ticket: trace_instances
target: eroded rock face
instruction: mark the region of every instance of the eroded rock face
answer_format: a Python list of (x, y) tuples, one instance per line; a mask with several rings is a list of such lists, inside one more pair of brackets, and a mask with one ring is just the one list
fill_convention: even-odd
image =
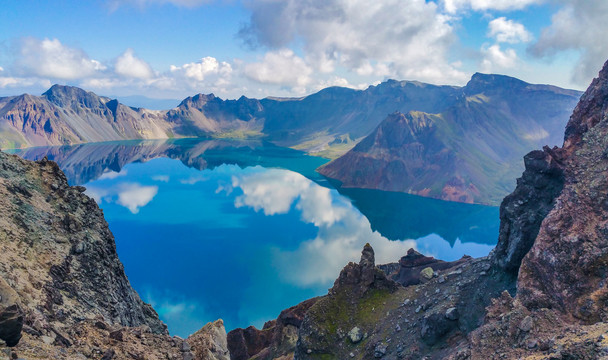
[(116, 253), (115, 242), (101, 211), (94, 201), (82, 193), (85, 188), (68, 186), (66, 179), (55, 163), (44, 160), (37, 163), (30, 162), (0, 152), (0, 259), (0, 273), (18, 297), (18, 304), (25, 310), (25, 325), (44, 331), (51, 328), (63, 329), (72, 326), (76, 321), (100, 315), (110, 324), (129, 326), (147, 325), (156, 333), (166, 333), (166, 328), (152, 308), (143, 302), (131, 287)]
[(228, 346), (231, 360), (246, 360), (253, 358), (263, 360), (282, 359), (292, 359), (298, 337), (298, 332), (305, 314), (320, 298), (312, 298), (292, 307), (282, 311), (277, 319), (265, 323), (263, 329), (259, 330), (252, 326), (245, 329), (237, 328), (228, 333)]
[(517, 180), (517, 187), (513, 193), (504, 198), (500, 208), (500, 222), (499, 239), (493, 254), (493, 264), (501, 271), (507, 272), (514, 277), (517, 275), (521, 262), (532, 246), (539, 232), (541, 223), (555, 204), (555, 200), (562, 190), (564, 182), (562, 150), (546, 148), (542, 151), (532, 151), (524, 157), (525, 170), (521, 178)]
[(492, 352), (503, 358), (522, 358), (534, 354), (553, 359), (598, 359), (608, 357), (608, 337), (604, 336), (608, 329), (608, 291), (607, 287), (608, 269), (608, 151), (608, 62), (581, 99), (568, 123), (563, 147), (534, 152), (528, 155), (527, 169), (515, 192), (504, 201), (503, 206), (509, 216), (506, 223), (501, 224), (501, 236), (493, 259), (495, 267), (517, 274), (517, 295), (514, 299), (506, 292), (489, 307), (485, 324), (471, 334), (467, 349), (461, 349), (460, 353), (468, 352), (465, 358), (480, 359)]
[(206, 324), (204, 327), (195, 333), (188, 337), (187, 342), (193, 349), (194, 356), (194, 360), (230, 360), (230, 356), (227, 342), (226, 331), (222, 320), (218, 320), (214, 322)]
[(567, 126), (564, 146), (561, 150), (564, 178), (564, 186), (552, 209), (543, 222), (534, 244), (522, 263), (518, 280), (518, 296), (526, 306), (533, 308), (555, 308), (588, 322), (607, 321), (608, 314), (608, 151), (608, 63), (581, 99)]
[(22, 336), (21, 333), (23, 326), (24, 315), (21, 309), (18, 305), (14, 304), (0, 310), (0, 339), (2, 340), (10, 347), (17, 345)]
[[(445, 358), (451, 353), (450, 348), (466, 341), (467, 334), (481, 325), (483, 321), (485, 307), (490, 304), (490, 299), (499, 295), (509, 284), (499, 275), (489, 273), (490, 263), (488, 258), (475, 259), (467, 257), (452, 263), (442, 262), (411, 250), (402, 258), (404, 267), (420, 276), (421, 271), (430, 273), (429, 279), (404, 287), (383, 276), (378, 276), (368, 267), (371, 251), (366, 247), (363, 252), (361, 264), (348, 264), (330, 292), (310, 308), (301, 325), (295, 354), (297, 359), (333, 358), (338, 359), (370, 359), (377, 358), (398, 359)], [(360, 273), (366, 273), (365, 269), (377, 279), (371, 284), (366, 283)], [(396, 275), (401, 268), (400, 264), (398, 269), (393, 266), (379, 266), (383, 268), (392, 269)]]

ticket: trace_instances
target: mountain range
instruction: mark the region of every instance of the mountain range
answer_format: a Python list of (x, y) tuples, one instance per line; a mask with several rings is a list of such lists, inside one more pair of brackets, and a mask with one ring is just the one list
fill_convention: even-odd
[(476, 74), (466, 86), (460, 89), (460, 95), (439, 113), (430, 113), (421, 111), (397, 112), (388, 115), (375, 130), (344, 155), (318, 170), (324, 175), (340, 181), (343, 187), (368, 188), (404, 192), (446, 200), (497, 205), (505, 195), (515, 188), (515, 178), (524, 170), (520, 160), (529, 150), (547, 145), (561, 145), (563, 131), (568, 117), (580, 94), (575, 91), (564, 90), (550, 86), (532, 85), (517, 79), (505, 76)]
[(200, 94), (184, 99), (177, 107), (167, 110), (151, 110), (123, 105), (118, 100), (105, 97), (75, 87), (55, 85), (40, 96), (24, 95), (0, 98), (0, 148), (22, 148), (36, 146), (63, 145), (133, 139), (159, 139), (193, 137), (234, 138), (262, 138), (277, 145), (303, 150), (315, 155), (333, 158), (345, 155), (320, 170), (323, 175), (342, 181), (343, 186), (399, 191), (454, 201), (495, 204), (514, 187), (514, 180), (522, 169), (517, 160), (528, 151), (543, 145), (559, 145), (564, 126), (581, 92), (545, 85), (532, 85), (511, 77), (496, 75), (475, 74), (465, 87), (431, 85), (414, 81), (389, 80), (365, 90), (331, 87), (302, 98), (279, 98), (223, 100), (212, 94)]
[(116, 252), (116, 243), (101, 210), (80, 186), (70, 186), (57, 164), (45, 158), (34, 163), (0, 152), (0, 344), (1, 359), (183, 359), (238, 360), (267, 359), (448, 359), (452, 360), (511, 359), (604, 359), (608, 357), (608, 290), (606, 266), (608, 255), (608, 177), (608, 62), (580, 101), (566, 127), (564, 146), (533, 151), (524, 156), (525, 169), (515, 189), (501, 204), (498, 246), (487, 256), (476, 259), (467, 256), (449, 263), (410, 250), (395, 263), (376, 266), (373, 248), (366, 243), (359, 263), (347, 263), (326, 296), (312, 298), (286, 310), (261, 328), (235, 329), (226, 335), (222, 320), (210, 323), (186, 339), (169, 336), (153, 308), (142, 302), (129, 283)]

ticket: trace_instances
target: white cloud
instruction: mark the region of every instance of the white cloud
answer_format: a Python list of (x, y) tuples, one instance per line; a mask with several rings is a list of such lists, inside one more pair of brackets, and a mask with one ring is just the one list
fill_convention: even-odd
[(454, 13), (459, 11), (471, 9), (477, 11), (498, 10), (503, 11), (523, 9), (531, 5), (544, 3), (546, 0), (443, 0), (444, 6), (447, 12)]
[(219, 62), (216, 58), (207, 56), (203, 58), (198, 62), (194, 62), (182, 65), (183, 66), (176, 66), (172, 65), (169, 70), (173, 73), (182, 73), (186, 78), (201, 82), (208, 78), (210, 76), (219, 76), (223, 78), (230, 76), (232, 72), (232, 66), (226, 62)]
[(131, 213), (136, 214), (139, 212), (140, 208), (146, 206), (155, 197), (158, 192), (158, 186), (145, 186), (135, 183), (128, 183), (126, 184), (121, 184), (118, 196), (117, 203), (127, 208)]
[[(259, 0), (248, 3), (252, 13), (250, 21), (240, 32), (240, 36), (252, 46), (264, 46), (271, 49), (283, 49), (295, 43), (303, 45), (305, 64), (320, 72), (331, 72), (338, 66), (362, 75), (387, 76), (442, 83), (451, 82), (465, 82), (466, 76), (447, 61), (449, 49), (455, 39), (449, 17), (441, 14), (435, 3), (422, 0), (403, 1), (399, 0), (380, 0), (372, 3), (362, 0), (330, 0), (322, 2), (314, 0), (288, 0), (284, 1)], [(263, 76), (266, 83), (270, 80), (270, 76)], [(298, 69), (306, 70), (302, 64)], [(294, 81), (292, 73), (290, 80)], [(289, 57), (283, 54), (282, 58)]]
[(19, 45), (18, 56), (16, 66), (23, 73), (29, 76), (34, 76), (47, 77), (57, 79), (71, 80), (89, 77), (98, 72), (107, 69), (101, 63), (88, 57), (82, 50), (65, 46), (57, 39), (45, 39), (41, 40), (34, 38), (24, 38)]
[(495, 38), (497, 42), (504, 43), (504, 42), (513, 44), (521, 42), (528, 42), (532, 40), (532, 36), (523, 25), (512, 20), (509, 20), (504, 17), (499, 17), (489, 22), (488, 29), (488, 36)]
[(281, 50), (267, 52), (261, 62), (253, 63), (245, 65), (244, 70), (244, 75), (253, 80), (263, 84), (274, 84), (286, 86), (303, 88), (311, 82), (311, 77), (312, 69), (307, 65), (303, 59), (299, 57), (291, 50), (286, 48)]
[(184, 179), (180, 180), (180, 183), (186, 185), (194, 185), (200, 182), (203, 182), (209, 180), (203, 176), (199, 175), (197, 176), (192, 176), (186, 179)]
[(481, 68), (482, 72), (492, 72), (498, 69), (506, 69), (513, 68), (517, 65), (518, 61), (518, 57), (516, 52), (512, 49), (507, 49), (503, 51), (497, 43), (493, 45), (488, 47), (484, 47), (481, 51), (484, 57), (482, 61)]
[(4, 70), (4, 68), (0, 66), (0, 72), (3, 72)]
[(112, 170), (103, 173), (98, 179), (98, 180), (109, 179), (115, 179), (119, 177), (125, 176), (127, 175), (127, 171), (128, 170), (124, 169), (123, 170), (119, 172), (111, 171)]
[(106, 189), (99, 188), (92, 186), (87, 186), (86, 189), (85, 194), (94, 199), (97, 204), (101, 205), (104, 200), (110, 200), (106, 197), (110, 194), (109, 193)]
[(141, 59), (135, 56), (133, 49), (129, 48), (121, 55), (116, 59), (115, 66), (115, 72), (120, 75), (130, 78), (147, 79), (151, 78), (154, 74), (149, 64)]
[(608, 57), (608, 42), (602, 40), (602, 36), (608, 32), (608, 3), (604, 0), (555, 0), (564, 6), (552, 16), (552, 25), (542, 30), (538, 41), (530, 48), (532, 55), (550, 58), (561, 52), (576, 51), (580, 56), (572, 74), (572, 81), (581, 86), (587, 86), (591, 80), (598, 72)]
[(128, 84), (122, 79), (106, 77), (92, 77), (94, 78), (83, 79), (80, 85), (87, 89), (101, 89), (105, 90), (119, 88)]
[(301, 219), (307, 223), (313, 224), (319, 229), (316, 237), (304, 242), (295, 250), (274, 249), (273, 266), (279, 269), (278, 273), (287, 281), (299, 286), (323, 285), (331, 283), (338, 275), (343, 266), (350, 261), (358, 261), (362, 247), (368, 242), (374, 247), (377, 263), (384, 263), (394, 261), (409, 249), (417, 246), (413, 240), (391, 241), (372, 231), (369, 221), (344, 198), (332, 195), (332, 191), (317, 184), (297, 173), (284, 170), (272, 169), (266, 171), (233, 178), (233, 186), (242, 190), (243, 194), (235, 199), (235, 207), (248, 206), (267, 215), (283, 214), (289, 212), (293, 206), (301, 212)]
[(160, 182), (163, 182), (168, 183), (170, 180), (170, 176), (168, 175), (156, 175), (152, 177), (152, 180)]
[[(333, 76), (329, 78), (330, 79), (317, 81), (313, 88), (314, 91), (318, 91), (328, 87), (332, 87), (334, 86), (345, 87), (356, 88), (361, 89), (361, 86), (354, 86), (349, 83), (348, 80), (342, 77)], [(363, 88), (366, 88), (370, 85), (365, 83)]]
[(11, 77), (0, 77), (0, 88), (3, 88), (8, 87), (12, 85), (16, 85), (19, 84), (19, 79)]
[[(109, 203), (114, 203), (126, 207), (132, 214), (137, 214), (141, 208), (151, 202), (158, 192), (158, 186), (145, 186), (138, 183), (122, 183), (109, 187), (100, 187), (88, 185), (85, 193), (90, 197), (94, 199), (99, 206), (104, 202)], [(103, 174), (109, 174), (105, 179), (112, 179), (122, 176), (123, 172), (120, 173), (112, 172)], [(104, 179), (102, 175), (98, 180)]]
[(235, 176), (232, 180), (232, 188), (240, 187), (244, 194), (235, 198), (235, 206), (238, 208), (246, 206), (253, 208), (256, 212), (262, 210), (265, 215), (283, 214), (288, 212), (294, 200), (303, 191), (309, 187), (307, 180), (297, 173), (287, 172), (277, 181), (277, 171), (274, 170), (239, 178)]
[(49, 80), (32, 77), (25, 78), (19, 77), (14, 77), (8, 76), (4, 77), (0, 76), (0, 88), (17, 88), (17, 87), (21, 88), (25, 87), (36, 86), (41, 87), (45, 89), (51, 86), (51, 82)]

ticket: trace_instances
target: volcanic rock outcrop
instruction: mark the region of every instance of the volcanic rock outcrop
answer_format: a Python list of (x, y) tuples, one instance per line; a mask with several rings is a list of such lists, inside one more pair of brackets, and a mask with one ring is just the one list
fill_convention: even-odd
[(543, 222), (534, 244), (524, 259), (518, 276), (518, 297), (528, 308), (555, 308), (587, 323), (608, 322), (608, 146), (608, 62), (581, 99), (567, 126), (563, 148), (553, 150), (563, 167), (564, 186), (553, 207)]
[(292, 307), (282, 311), (277, 319), (265, 323), (261, 331), (252, 326), (245, 329), (238, 328), (229, 332), (227, 336), (231, 360), (246, 360), (251, 358), (272, 360), (277, 359), (285, 360), (293, 358), (293, 354), (298, 337), (298, 332), (305, 314), (309, 309), (320, 298), (312, 298)]

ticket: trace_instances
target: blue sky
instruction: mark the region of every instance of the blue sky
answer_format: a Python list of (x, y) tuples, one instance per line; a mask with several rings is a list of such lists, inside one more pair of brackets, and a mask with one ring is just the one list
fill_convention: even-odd
[(96, 0), (86, 1), (64, 0), (48, 1), (4, 0), (0, 14), (0, 96), (27, 92), (38, 94), (54, 83), (74, 85), (105, 95), (144, 95), (149, 97), (179, 99), (198, 93), (213, 93), (224, 98), (279, 96), (301, 96), (334, 85), (363, 88), (390, 78), (443, 84), (464, 85), (474, 72), (499, 73), (514, 76), (533, 83), (546, 83), (584, 90), (608, 56), (608, 42), (601, 41), (608, 30), (608, 2), (601, 0), (379, 0), (373, 2), (360, 0)]

